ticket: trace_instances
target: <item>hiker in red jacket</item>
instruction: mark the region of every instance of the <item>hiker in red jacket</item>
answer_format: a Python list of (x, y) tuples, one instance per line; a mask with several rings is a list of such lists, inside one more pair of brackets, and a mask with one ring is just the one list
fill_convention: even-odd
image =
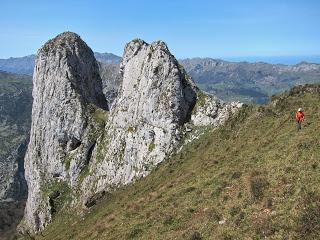
[(302, 108), (299, 108), (297, 112), (296, 111), (296, 115), (295, 118), (296, 116), (297, 126), (297, 130), (301, 130), (301, 124), (303, 120), (304, 122), (304, 118), (305, 116), (303, 111)]

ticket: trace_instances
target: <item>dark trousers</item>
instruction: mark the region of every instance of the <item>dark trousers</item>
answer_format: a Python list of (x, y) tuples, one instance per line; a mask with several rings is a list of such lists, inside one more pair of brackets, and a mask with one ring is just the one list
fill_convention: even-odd
[(298, 132), (300, 129), (301, 131), (301, 123), (302, 121), (301, 120), (297, 120), (297, 124), (296, 124)]

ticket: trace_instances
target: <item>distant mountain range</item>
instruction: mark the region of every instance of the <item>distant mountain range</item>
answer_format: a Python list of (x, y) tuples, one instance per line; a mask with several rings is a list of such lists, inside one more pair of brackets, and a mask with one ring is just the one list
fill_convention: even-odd
[(320, 64), (302, 62), (295, 65), (271, 64), (260, 62), (256, 63), (242, 62), (230, 62), (218, 59), (204, 58), (193, 58), (189, 59), (180, 60), (180, 62), (185, 68), (188, 73), (194, 80), (200, 88), (221, 98), (227, 101), (238, 100), (244, 102), (250, 102), (265, 103), (274, 94), (288, 89), (294, 86), (309, 83), (320, 82)]
[[(179, 60), (189, 74), (201, 89), (217, 96), (226, 101), (231, 101), (236, 100), (249, 103), (247, 102), (265, 103), (274, 94), (288, 89), (296, 85), (308, 83), (320, 82), (320, 64), (303, 62), (294, 65), (272, 64), (261, 62), (249, 63), (251, 62), (232, 62), (218, 59), (206, 58), (192, 58)], [(110, 103), (116, 95), (118, 86), (121, 82), (121, 77), (119, 73), (119, 64), (122, 58), (111, 53), (101, 53), (95, 52), (95, 57), (100, 63), (100, 71), (102, 78), (111, 80), (108, 82), (109, 86), (104, 85), (105, 92)], [(32, 75), (34, 66), (35, 55), (31, 55), (19, 58), (0, 59), (0, 70), (14, 73)]]
[(245, 61), (253, 63), (258, 62), (263, 62), (273, 64), (281, 64), (292, 65), (297, 64), (304, 61), (312, 63), (316, 63), (320, 64), (320, 55), (309, 55), (301, 56), (303, 55), (297, 56), (257, 56), (233, 57), (223, 57), (223, 59), (228, 61), (235, 62), (241, 62)]
[(94, 52), (95, 57), (97, 61), (108, 64), (120, 64), (120, 62), (122, 58), (118, 56), (111, 53), (104, 53)]
[[(13, 73), (21, 74), (32, 75), (34, 67), (36, 55), (32, 54), (27, 56), (14, 58), (13, 57), (6, 59), (0, 59), (0, 70)], [(122, 58), (118, 56), (111, 53), (102, 53), (94, 52), (95, 56), (98, 61), (101, 62), (108, 64), (119, 64)]]
[(28, 56), (13, 58), (13, 57), (6, 59), (0, 59), (0, 70), (13, 73), (22, 74), (32, 75), (34, 66), (35, 59), (35, 55), (33, 54)]

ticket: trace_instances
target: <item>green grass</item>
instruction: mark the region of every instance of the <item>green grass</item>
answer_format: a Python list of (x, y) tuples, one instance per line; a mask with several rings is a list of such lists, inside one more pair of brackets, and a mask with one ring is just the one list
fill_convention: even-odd
[(94, 121), (101, 125), (105, 125), (106, 122), (108, 117), (108, 111), (106, 111), (100, 108), (96, 108), (92, 115)]
[(156, 145), (155, 145), (153, 142), (149, 144), (148, 150), (151, 152), (153, 151)]
[(61, 180), (54, 180), (52, 181), (47, 183), (41, 190), (41, 194), (43, 194), (44, 198), (49, 198), (49, 203), (51, 207), (51, 212), (54, 217), (56, 215), (55, 214), (60, 212), (61, 214), (61, 211), (67, 204), (71, 202), (72, 198), (72, 194), (69, 185), (65, 182)]
[[(246, 106), (232, 119), (217, 130), (208, 130), (198, 139), (184, 147), (182, 151), (154, 169), (152, 173), (147, 177), (113, 192), (83, 215), (77, 215), (74, 211), (58, 214), (42, 235), (36, 236), (36, 239), (266, 239), (319, 239), (320, 231), (320, 124), (320, 93), (309, 93), (303, 88), (273, 98), (275, 102), (264, 106)], [(306, 118), (301, 131), (297, 133), (293, 117), (298, 106), (305, 108)]]

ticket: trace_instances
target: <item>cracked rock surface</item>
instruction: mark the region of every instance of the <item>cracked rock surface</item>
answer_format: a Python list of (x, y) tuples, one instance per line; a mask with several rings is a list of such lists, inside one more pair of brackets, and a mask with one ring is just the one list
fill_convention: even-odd
[(97, 198), (102, 196), (106, 191), (131, 182), (138, 178), (148, 175), (157, 164), (167, 159), (182, 144), (187, 125), (201, 126), (210, 124), (216, 126), (223, 123), (241, 104), (225, 104), (199, 90), (169, 50), (166, 44), (160, 40), (149, 44), (140, 39), (136, 39), (126, 44), (120, 68), (122, 81), (117, 81), (118, 87), (103, 86), (103, 88), (117, 92), (110, 109), (102, 90), (102, 85), (98, 65), (90, 48), (74, 33), (66, 32), (49, 41), (39, 50), (34, 73), (32, 124), (30, 140), (25, 160), (26, 178), (29, 190), (24, 222), (20, 225), (21, 231), (28, 231), (32, 232), (42, 230), (51, 220), (53, 215), (67, 204), (67, 201), (61, 203), (65, 196), (69, 196), (69, 206), (91, 207)]
[[(102, 86), (97, 63), (91, 50), (81, 39), (78, 35), (70, 32), (64, 32), (45, 44), (38, 52), (33, 78), (33, 95), (32, 120), (30, 140), (25, 158), (25, 172), (29, 190), (27, 203), (25, 211), (25, 219), (26, 225), (31, 231), (43, 229), (46, 224), (51, 221), (51, 216), (54, 209), (50, 202), (52, 197), (45, 191), (46, 185), (50, 184), (55, 181), (65, 181), (72, 186), (80, 172), (88, 163), (86, 158), (89, 150), (95, 140), (90, 134), (95, 128), (90, 122), (91, 114), (98, 108), (107, 109), (107, 103), (102, 92)], [(68, 158), (72, 153), (74, 157), (70, 164)]]

